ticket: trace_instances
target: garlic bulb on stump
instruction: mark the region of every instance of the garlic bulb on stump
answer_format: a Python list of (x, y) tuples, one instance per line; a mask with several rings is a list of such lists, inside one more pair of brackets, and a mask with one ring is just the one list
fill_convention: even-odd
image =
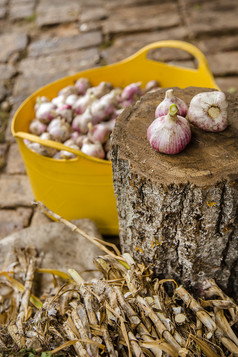
[(171, 104), (167, 115), (161, 116), (155, 119), (147, 129), (147, 137), (151, 145), (156, 151), (167, 154), (176, 154), (180, 152), (187, 146), (191, 139), (191, 131), (189, 123), (184, 117), (177, 115), (178, 109), (175, 104)]
[(227, 104), (225, 93), (217, 91), (212, 92), (203, 92), (196, 95), (192, 98), (188, 111), (188, 118), (191, 123), (205, 131), (214, 132), (219, 132), (225, 130), (228, 125), (227, 114), (227, 110), (228, 102)]
[(173, 90), (174, 89), (168, 89), (165, 94), (165, 98), (164, 99), (157, 107), (155, 111), (155, 116), (156, 118), (160, 116), (162, 116), (168, 114), (171, 104), (175, 104), (176, 105), (178, 109), (177, 114), (181, 116), (186, 117), (187, 111), (187, 106), (185, 102), (181, 99), (175, 96)]

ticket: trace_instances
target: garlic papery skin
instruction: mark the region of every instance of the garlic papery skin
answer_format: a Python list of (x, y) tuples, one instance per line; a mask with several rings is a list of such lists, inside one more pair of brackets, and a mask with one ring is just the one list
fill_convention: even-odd
[(226, 129), (228, 125), (227, 112), (227, 108), (228, 104), (224, 93), (219, 91), (215, 91), (211, 92), (203, 92), (198, 94), (193, 97), (190, 103), (187, 116), (189, 121), (194, 125), (200, 128), (205, 131), (212, 132), (218, 132), (222, 131)]
[(104, 159), (105, 157), (105, 152), (101, 143), (98, 142), (94, 143), (90, 142), (90, 141), (87, 137), (84, 141), (82, 146), (81, 149), (82, 152), (90, 156), (95, 157), (100, 159)]
[(122, 101), (128, 101), (126, 100), (133, 101), (139, 99), (139, 98), (142, 94), (142, 91), (140, 86), (141, 84), (141, 82), (136, 82), (138, 83), (132, 83), (126, 86), (123, 90), (121, 94), (121, 97)]
[(175, 104), (171, 104), (167, 115), (161, 116), (155, 119), (147, 129), (147, 137), (151, 145), (156, 151), (167, 154), (177, 154), (183, 150), (187, 146), (191, 139), (191, 131), (189, 123), (184, 117), (177, 115), (178, 108)]
[(57, 141), (62, 142), (66, 141), (70, 137), (71, 133), (71, 127), (69, 123), (62, 119), (63, 120), (55, 120), (54, 124), (48, 126), (48, 129), (47, 129), (50, 135)]
[(106, 142), (109, 138), (111, 132), (104, 123), (100, 123), (96, 125), (94, 125), (91, 123), (89, 123), (88, 126), (89, 130), (88, 135), (89, 140), (93, 142), (99, 142), (102, 144)]
[(42, 134), (42, 133), (46, 131), (47, 127), (47, 125), (43, 123), (39, 120), (38, 119), (34, 119), (30, 124), (29, 129), (30, 133), (35, 134), (33, 135), (38, 135), (38, 136)]
[(181, 116), (186, 117), (187, 111), (188, 109), (186, 103), (181, 99), (175, 96), (174, 93), (173, 89), (168, 89), (165, 93), (165, 97), (163, 101), (158, 105), (155, 111), (155, 118), (168, 114), (171, 104), (175, 104), (177, 106), (178, 110), (177, 114)]
[(55, 111), (56, 105), (51, 102), (44, 102), (40, 104), (36, 112), (36, 119), (39, 119), (41, 122), (46, 123), (50, 122), (50, 120), (51, 120), (56, 116)]
[(86, 93), (87, 89), (91, 87), (91, 83), (90, 82), (87, 78), (82, 78), (84, 77), (80, 78), (76, 81), (75, 85), (76, 89), (77, 87), (78, 95), (84, 95)]

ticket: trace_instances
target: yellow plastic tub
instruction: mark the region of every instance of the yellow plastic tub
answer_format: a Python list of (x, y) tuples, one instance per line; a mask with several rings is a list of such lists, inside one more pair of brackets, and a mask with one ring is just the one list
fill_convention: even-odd
[[(163, 41), (153, 43), (143, 48), (132, 56), (115, 64), (83, 71), (56, 81), (39, 89), (24, 101), (15, 114), (12, 124), (12, 133), (17, 141), (33, 191), (36, 200), (40, 201), (51, 210), (66, 219), (89, 218), (96, 222), (102, 234), (118, 235), (118, 220), (116, 204), (113, 187), (111, 162), (90, 157), (77, 150), (66, 147), (62, 144), (52, 141), (43, 140), (36, 136), (29, 134), (29, 125), (34, 116), (34, 104), (38, 96), (46, 96), (50, 99), (56, 96), (63, 87), (73, 84), (79, 77), (87, 77), (95, 86), (102, 81), (109, 81), (115, 86), (124, 87), (132, 82), (141, 81), (143, 86), (150, 80), (157, 79), (162, 87), (168, 87), (177, 86), (183, 88), (190, 86), (199, 86), (219, 89), (208, 67), (206, 59), (199, 49), (188, 43), (180, 41)], [(184, 50), (191, 54), (197, 59), (198, 69), (183, 68), (147, 59), (148, 51), (155, 48), (170, 47)], [(61, 150), (66, 150), (77, 155), (77, 158), (69, 160), (58, 160), (42, 156), (29, 150), (22, 139), (27, 139)]]

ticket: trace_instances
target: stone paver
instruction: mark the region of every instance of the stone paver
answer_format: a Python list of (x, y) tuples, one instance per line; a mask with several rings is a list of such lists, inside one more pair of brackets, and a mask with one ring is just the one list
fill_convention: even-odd
[(223, 52), (210, 55), (207, 55), (207, 57), (208, 63), (212, 72), (214, 76), (222, 76), (238, 74), (238, 51), (231, 51), (229, 52)]
[(36, 10), (37, 20), (37, 25), (40, 26), (54, 25), (57, 24), (70, 22), (78, 20), (80, 11), (79, 1), (75, 0), (69, 0), (65, 1), (57, 0), (51, 0), (50, 2), (47, 0), (41, 0), (38, 5)]
[(10, 17), (12, 20), (16, 20), (29, 19), (34, 15), (36, 1), (32, 0), (31, 2), (27, 1), (17, 2), (12, 2), (11, 4), (9, 14), (10, 12)]
[(7, 93), (7, 91), (4, 85), (5, 84), (0, 82), (0, 101), (3, 100)]
[(105, 8), (101, 7), (94, 7), (87, 8), (82, 14), (80, 17), (80, 22), (82, 23), (86, 22), (103, 20), (103, 19), (107, 18), (107, 11)]
[(0, 143), (0, 169), (1, 169), (5, 166), (6, 162), (6, 155), (8, 147), (8, 144), (6, 143)]
[(34, 212), (31, 222), (31, 226), (40, 226), (47, 223), (52, 222), (52, 220), (47, 216), (37, 207)]
[(5, 170), (6, 173), (9, 174), (25, 174), (26, 172), (24, 164), (19, 151), (17, 143), (14, 143), (9, 147), (7, 159), (7, 164)]
[(105, 34), (116, 33), (123, 33), (137, 31), (150, 30), (154, 30), (164, 28), (168, 28), (174, 26), (179, 26), (180, 22), (180, 18), (178, 14), (177, 7), (177, 3), (165, 3), (163, 4), (153, 5), (133, 7), (121, 8), (116, 9), (112, 12), (110, 17), (106, 20), (103, 26), (103, 30)]
[(121, 36), (116, 38), (110, 47), (102, 51), (102, 54), (105, 59), (107, 63), (113, 63), (125, 59), (139, 50), (143, 47), (149, 44), (154, 42), (168, 40), (172, 38), (176, 40), (184, 40), (187, 36), (187, 32), (186, 28), (181, 26), (181, 27), (172, 28), (167, 30), (155, 31), (151, 33), (150, 32), (146, 32), (138, 34), (132, 34), (125, 36)]
[(0, 82), (9, 79), (14, 76), (17, 72), (17, 71), (16, 67), (10, 64), (6, 64), (0, 63)]
[(56, 56), (54, 55), (35, 59), (31, 58), (28, 58), (22, 61), (19, 67), (19, 69), (23, 74), (18, 77), (15, 84), (13, 92), (15, 96), (22, 95), (28, 96), (41, 87), (51, 82), (66, 76), (74, 74), (85, 69), (90, 68), (96, 65), (99, 60), (98, 49), (89, 49), (72, 53), (60, 54)]
[(225, 35), (227, 36), (223, 36), (208, 38), (202, 39), (197, 41), (196, 43), (200, 50), (205, 54), (211, 54), (219, 52), (229, 51), (238, 50), (238, 35), (231, 36)]
[(186, 6), (186, 11), (187, 15), (186, 18), (190, 32), (195, 36), (203, 34), (214, 34), (218, 35), (219, 32), (234, 31), (238, 31), (238, 23), (237, 19), (238, 15), (238, 9), (236, 1), (232, 0), (222, 1), (224, 0), (210, 1), (196, 2), (192, 2), (189, 0), (185, 0)]
[(222, 91), (228, 91), (232, 93), (238, 93), (238, 78), (233, 76), (230, 76), (226, 77), (216, 77), (215, 80), (217, 84)]
[(71, 36), (61, 37), (46, 38), (33, 42), (29, 45), (28, 51), (28, 55), (35, 57), (49, 55), (59, 53), (71, 53), (74, 51), (84, 49), (90, 47), (98, 46), (102, 44), (102, 37), (101, 32), (97, 31), (86, 33)]
[(6, 17), (7, 11), (6, 7), (0, 7), (0, 19), (4, 19)]
[(28, 42), (28, 36), (25, 34), (10, 33), (10, 34), (7, 33), (0, 36), (0, 62), (7, 62), (11, 55), (17, 52), (21, 52), (21, 51), (25, 50)]
[(31, 215), (32, 217), (32, 209), (30, 208), (26, 208), (20, 207), (15, 210), (13, 209), (8, 209), (10, 210), (3, 209), (1, 210), (0, 219), (0, 239), (4, 238), (10, 234), (20, 230), (28, 226), (29, 226)]
[(28, 178), (24, 175), (14, 175), (0, 174), (0, 208), (11, 208), (19, 206), (31, 206), (34, 199), (31, 188)]

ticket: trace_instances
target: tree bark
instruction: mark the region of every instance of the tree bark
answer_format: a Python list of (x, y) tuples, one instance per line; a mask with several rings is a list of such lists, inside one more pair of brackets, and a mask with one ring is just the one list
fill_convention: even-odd
[[(161, 154), (152, 149), (146, 136), (147, 128), (154, 119), (155, 108), (163, 99), (166, 88), (146, 95), (132, 107), (127, 108), (117, 120), (111, 141), (112, 147), (111, 151), (114, 189), (117, 200), (120, 234), (120, 244), (123, 252), (129, 252), (137, 261), (152, 265), (155, 272), (159, 277), (174, 278), (187, 287), (196, 288), (201, 288), (201, 282), (208, 278), (214, 278), (224, 291), (234, 296), (238, 296), (238, 145), (238, 97), (227, 93), (229, 126), (223, 133), (208, 133), (192, 126), (192, 140), (184, 151), (176, 155), (169, 155)], [(184, 89), (174, 88), (175, 95), (184, 100), (188, 105), (194, 95), (202, 91), (209, 91), (212, 89), (190, 87)]]

